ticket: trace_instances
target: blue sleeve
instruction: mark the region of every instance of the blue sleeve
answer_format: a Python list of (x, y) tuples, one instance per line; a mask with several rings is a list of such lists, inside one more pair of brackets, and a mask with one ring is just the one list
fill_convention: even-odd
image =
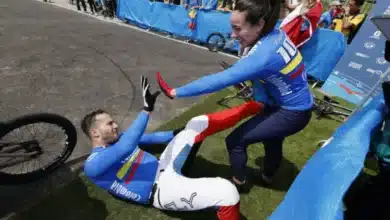
[(87, 161), (85, 165), (85, 173), (89, 176), (95, 177), (103, 173), (115, 163), (121, 160), (134, 150), (137, 146), (141, 137), (145, 130), (149, 119), (149, 114), (144, 111), (141, 111), (135, 121), (132, 124), (121, 136), (119, 140), (114, 144), (101, 152), (97, 152), (91, 155)]
[(252, 50), (248, 56), (242, 58), (235, 64), (231, 67), (221, 72), (205, 76), (186, 85), (180, 87), (176, 89), (176, 97), (184, 97), (197, 96), (209, 93), (212, 93), (247, 80), (260, 79), (264, 78), (273, 68), (270, 62), (276, 53), (273, 49), (274, 45), (267, 45), (264, 43), (259, 46), (259, 42)]
[(153, 144), (163, 144), (167, 143), (172, 140), (174, 136), (173, 131), (163, 131), (159, 132), (155, 132), (142, 135), (141, 140), (140, 138), (139, 144), (146, 144), (144, 145)]
[(325, 28), (327, 28), (332, 21), (332, 19), (330, 13), (331, 12), (324, 12), (321, 16), (319, 21), (318, 24), (324, 23)]
[(318, 24), (320, 24), (324, 21), (325, 17), (325, 13), (323, 13), (320, 18)]

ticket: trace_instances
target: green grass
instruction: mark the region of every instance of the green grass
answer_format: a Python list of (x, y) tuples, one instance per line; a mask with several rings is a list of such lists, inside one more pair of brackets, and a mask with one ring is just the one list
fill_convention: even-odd
[[(194, 212), (190, 213), (176, 212), (165, 212), (155, 209), (127, 203), (116, 199), (90, 183), (85, 176), (82, 175), (70, 184), (58, 190), (35, 205), (15, 216), (13, 220), (31, 219), (70, 220), (101, 220), (105, 219), (126, 220), (144, 220), (193, 219), (215, 219), (215, 212)], [(318, 120), (313, 117), (311, 123), (301, 132), (286, 139), (284, 146), (284, 160), (276, 177), (274, 186), (267, 188), (254, 185), (249, 194), (241, 194), (242, 214), (248, 219), (260, 220), (268, 217), (282, 200), (286, 192), (301, 168), (306, 162), (318, 149), (317, 142), (328, 138), (340, 124), (333, 120), (324, 119)], [(232, 128), (207, 138), (200, 149), (191, 172), (191, 177), (208, 176), (215, 176), (230, 177), (230, 169), (228, 165), (228, 155), (225, 148), (224, 139)], [(159, 130), (177, 128), (183, 125), (191, 118), (198, 115), (224, 109), (224, 107), (217, 105), (216, 101), (228, 94), (229, 90), (225, 90), (203, 100), (185, 113), (160, 127)], [(248, 148), (249, 159), (248, 164), (248, 171), (256, 174), (263, 161), (264, 151), (261, 144), (255, 144)], [(237, 99), (228, 104), (232, 106), (240, 103)]]

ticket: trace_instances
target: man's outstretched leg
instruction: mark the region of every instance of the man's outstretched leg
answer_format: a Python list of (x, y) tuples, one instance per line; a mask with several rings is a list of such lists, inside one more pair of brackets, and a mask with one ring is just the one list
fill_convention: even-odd
[(157, 185), (153, 200), (153, 206), (159, 209), (175, 211), (195, 211), (210, 208), (216, 208), (218, 220), (240, 220), (239, 201), (239, 195), (235, 186), (229, 181), (220, 177), (212, 178), (188, 178), (182, 174), (182, 168), (192, 148), (188, 141), (192, 142), (197, 135), (193, 130), (185, 129), (177, 135), (168, 145), (161, 157), (156, 180)]
[(250, 101), (241, 105), (228, 109), (217, 112), (204, 115), (198, 116), (190, 120), (187, 124), (185, 129), (189, 129), (193, 130), (198, 133), (194, 141), (196, 143), (204, 140), (208, 136), (212, 135), (223, 130), (230, 128), (234, 126), (239, 122), (249, 116), (263, 113), (264, 104), (254, 101)]
[(187, 211), (192, 211), (210, 208), (217, 208), (217, 215), (220, 220), (240, 220), (239, 204), (239, 195), (235, 186), (228, 180), (221, 178), (189, 178), (182, 175), (182, 168), (193, 146), (201, 142), (208, 136), (229, 128), (233, 126), (248, 116), (262, 112), (263, 106), (261, 103), (253, 102), (249, 102), (234, 108), (195, 117), (188, 122), (184, 130), (175, 136), (170, 142), (161, 156), (156, 180), (157, 186), (153, 204), (157, 208), (166, 210)]

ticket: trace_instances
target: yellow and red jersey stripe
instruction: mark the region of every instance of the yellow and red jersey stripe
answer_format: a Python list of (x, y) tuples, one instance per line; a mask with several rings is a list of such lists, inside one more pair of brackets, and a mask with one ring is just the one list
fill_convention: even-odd
[(296, 78), (296, 77), (301, 75), (304, 69), (304, 64), (302, 56), (300, 52), (297, 52), (294, 58), (282, 69), (280, 71), (283, 75), (287, 75), (292, 79)]
[(117, 173), (117, 177), (122, 180), (124, 179), (127, 174), (125, 181), (126, 185), (127, 184), (131, 181), (134, 176), (135, 172), (137, 169), (142, 160), (144, 153), (143, 151), (138, 148), (133, 154), (129, 160), (121, 167)]

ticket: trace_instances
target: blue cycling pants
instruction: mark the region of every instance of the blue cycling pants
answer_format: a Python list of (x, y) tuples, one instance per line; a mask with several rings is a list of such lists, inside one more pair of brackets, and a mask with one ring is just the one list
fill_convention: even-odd
[(263, 168), (263, 172), (266, 176), (271, 177), (276, 173), (281, 163), (282, 157), (282, 148), (283, 142), (286, 137), (294, 134), (304, 129), (311, 119), (311, 110), (299, 111), (288, 110), (278, 107), (267, 107), (264, 112), (264, 114), (258, 114), (242, 124), (229, 134), (225, 140), (234, 177), (241, 181), (245, 181), (246, 177), (245, 171), (247, 160), (247, 149), (248, 145), (256, 143), (263, 143), (265, 150), (265, 155)]

